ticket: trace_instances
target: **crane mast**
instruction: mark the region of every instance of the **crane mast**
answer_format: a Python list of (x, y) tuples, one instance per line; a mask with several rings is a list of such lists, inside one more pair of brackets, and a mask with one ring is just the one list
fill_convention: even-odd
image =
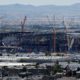
[(21, 21), (21, 32), (24, 32), (24, 26), (27, 19), (27, 17), (25, 16), (23, 21)]
[[(53, 34), (53, 40), (52, 45), (53, 43), (53, 47), (54, 51), (53, 49), (54, 53), (56, 50), (56, 32), (55, 27), (54, 29), (55, 25), (55, 15), (54, 17), (54, 26), (53, 28), (52, 26)], [(51, 26), (51, 23), (48, 16), (47, 17), (48, 21)]]
[(66, 36), (67, 42), (68, 51), (69, 51), (70, 43), (70, 42), (69, 38), (67, 34), (68, 32), (68, 28), (67, 28), (63, 17), (63, 22), (65, 29)]

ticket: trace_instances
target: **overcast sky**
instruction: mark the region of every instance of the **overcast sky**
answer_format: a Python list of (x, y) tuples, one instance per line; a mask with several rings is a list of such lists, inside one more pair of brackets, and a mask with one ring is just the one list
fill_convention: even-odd
[(80, 0), (0, 0), (0, 5), (9, 4), (17, 4), (15, 3), (19, 4), (18, 3), (23, 4), (27, 4), (30, 5), (28, 4), (35, 5), (51, 5), (49, 4), (54, 5), (70, 5), (76, 3), (80, 3)]

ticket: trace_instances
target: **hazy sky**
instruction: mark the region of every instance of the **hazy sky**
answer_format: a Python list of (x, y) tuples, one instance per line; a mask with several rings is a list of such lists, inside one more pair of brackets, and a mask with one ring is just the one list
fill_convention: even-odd
[(47, 5), (51, 4), (56, 5), (68, 5), (76, 3), (80, 3), (80, 0), (0, 0), (0, 5), (9, 4), (16, 4), (14, 3), (26, 4), (39, 5)]

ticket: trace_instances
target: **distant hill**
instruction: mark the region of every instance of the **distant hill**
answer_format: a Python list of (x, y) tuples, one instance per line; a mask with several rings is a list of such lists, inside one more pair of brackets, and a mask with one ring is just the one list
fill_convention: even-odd
[(68, 6), (62, 6), (50, 5), (40, 6), (26, 5), (19, 4), (5, 5), (1, 5), (0, 8), (0, 16), (4, 15), (10, 18), (16, 18), (18, 16), (25, 16), (25, 15), (29, 17), (37, 17), (49, 15), (52, 16), (50, 15), (61, 16), (76, 16), (80, 15), (80, 3), (79, 3), (77, 4), (76, 4)]

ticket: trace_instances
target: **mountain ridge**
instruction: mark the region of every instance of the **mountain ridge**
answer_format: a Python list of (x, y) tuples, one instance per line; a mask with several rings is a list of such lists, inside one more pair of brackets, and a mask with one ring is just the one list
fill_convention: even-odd
[(52, 15), (59, 16), (75, 16), (80, 15), (80, 3), (77, 3), (72, 5), (66, 6), (68, 5), (64, 6), (50, 5), (45, 5), (37, 6), (31, 5), (17, 4), (4, 5), (0, 5), (0, 16), (5, 15), (10, 16), (16, 18), (18, 16), (27, 16), (32, 17), (36, 17), (40, 16), (38, 17), (43, 16), (47, 16), (45, 15), (52, 16)]

